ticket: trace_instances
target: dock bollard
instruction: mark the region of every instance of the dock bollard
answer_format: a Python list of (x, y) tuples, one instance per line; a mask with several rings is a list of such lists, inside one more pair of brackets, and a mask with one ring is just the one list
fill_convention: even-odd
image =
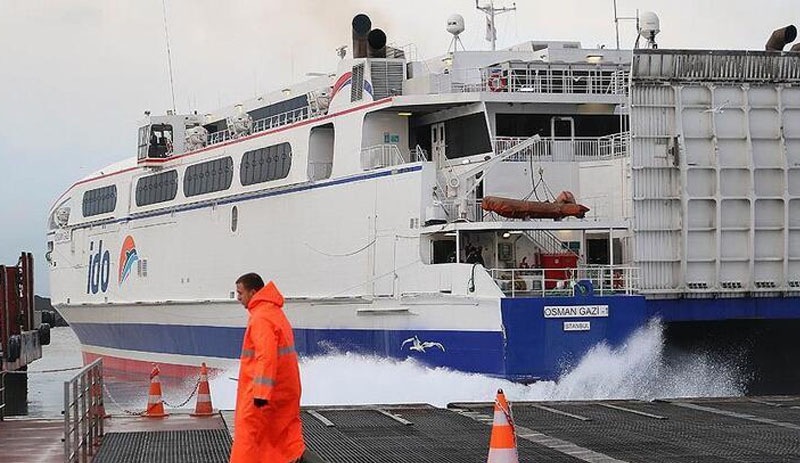
[(204, 417), (213, 416), (214, 412), (211, 399), (207, 368), (206, 364), (202, 362), (198, 387), (197, 398), (195, 412), (190, 415), (194, 417)]
[(158, 366), (154, 364), (153, 369), (150, 375), (150, 384), (149, 388), (147, 409), (143, 415), (144, 417), (159, 418), (168, 416), (164, 409)]
[(519, 463), (516, 441), (516, 436), (510, 407), (506, 399), (502, 389), (498, 389), (494, 406), (494, 415), (489, 448), (487, 463)]

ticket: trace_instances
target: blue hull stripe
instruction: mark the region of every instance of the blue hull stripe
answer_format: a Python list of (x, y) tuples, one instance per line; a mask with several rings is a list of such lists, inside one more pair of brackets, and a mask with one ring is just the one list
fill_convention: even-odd
[[(328, 354), (332, 351), (353, 352), (402, 359), (412, 357), (428, 365), (501, 376), (503, 375), (503, 351), (502, 334), (498, 332), (444, 331), (337, 330), (319, 329), (294, 329), (295, 345), (299, 355), (312, 356)], [(73, 323), (72, 327), (82, 344), (116, 349), (157, 353), (226, 358), (240, 358), (244, 328), (176, 325), (137, 324)], [(427, 347), (424, 352), (410, 350), (411, 342), (402, 347), (404, 340), (418, 336), (421, 342), (430, 341), (441, 343), (444, 347), (444, 351), (437, 347)]]
[[(325, 355), (334, 352), (354, 352), (398, 359), (415, 358), (427, 365), (522, 380), (558, 378), (564, 371), (575, 365), (589, 349), (601, 342), (614, 346), (620, 345), (638, 328), (646, 324), (651, 317), (658, 317), (668, 322), (703, 320), (752, 319), (800, 319), (800, 298), (698, 299), (664, 300), (646, 300), (641, 296), (569, 297), (501, 299), (501, 309), (505, 338), (500, 331), (435, 331), (328, 329), (295, 329), (295, 344), (299, 354), (307, 356)], [(179, 325), (98, 323), (72, 323), (72, 327), (82, 344), (122, 350), (221, 358), (239, 358), (244, 328)], [(608, 305), (608, 317), (544, 318), (544, 306), (576, 306)], [(413, 342), (402, 343), (416, 336), (423, 342), (441, 343), (445, 350), (435, 346), (426, 347), (424, 352), (410, 350)], [(565, 331), (566, 321), (590, 322), (586, 331)]]

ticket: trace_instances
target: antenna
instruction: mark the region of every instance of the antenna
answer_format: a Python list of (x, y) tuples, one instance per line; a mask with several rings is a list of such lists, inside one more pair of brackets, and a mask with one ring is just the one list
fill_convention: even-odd
[(453, 35), (448, 51), (449, 52), (456, 52), (460, 44), (463, 52), (465, 48), (459, 36), (465, 29), (464, 18), (458, 14), (452, 14), (447, 20), (447, 31)]
[(172, 105), (173, 113), (176, 113), (175, 95), (174, 86), (173, 71), (171, 57), (171, 53), (169, 37), (167, 23), (166, 4), (166, 0), (162, 0), (163, 13), (164, 27), (165, 33), (166, 47), (168, 59), (168, 66), (170, 81), (170, 86), (172, 101)]
[(635, 11), (637, 12), (635, 17), (619, 17), (617, 11), (617, 0), (613, 0), (614, 14), (614, 19), (616, 35), (616, 49), (619, 50), (620, 48), (619, 23), (620, 20), (632, 20), (636, 21), (636, 25), (637, 33), (639, 30), (639, 20), (638, 9)]
[(510, 7), (494, 8), (494, 0), (489, 0), (489, 5), (479, 6), (479, 0), (475, 0), (476, 8), (482, 11), (487, 17), (487, 21), (486, 40), (492, 43), (492, 51), (496, 51), (496, 34), (495, 17), (496, 15), (516, 10), (516, 4), (514, 3)]

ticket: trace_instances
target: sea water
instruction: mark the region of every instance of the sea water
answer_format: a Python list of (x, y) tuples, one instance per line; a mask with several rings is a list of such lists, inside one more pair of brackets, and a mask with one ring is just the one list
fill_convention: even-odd
[[(526, 385), (485, 376), (429, 367), (411, 359), (401, 361), (349, 353), (336, 353), (302, 360), (300, 364), (303, 390), (302, 405), (425, 403), (443, 407), (452, 402), (493, 400), (496, 390), (502, 387), (511, 401), (540, 400), (635, 399), (650, 400), (659, 398), (739, 396), (743, 394), (745, 379), (735, 363), (722, 363), (703, 354), (688, 354), (678, 357), (665, 355), (663, 327), (655, 322), (637, 330), (623, 345), (613, 348), (601, 343), (590, 350), (579, 363), (555, 381), (543, 381)], [(43, 358), (32, 365), (29, 377), (29, 414), (38, 417), (58, 417), (63, 407), (63, 381), (74, 375), (76, 371), (53, 371), (82, 365), (78, 340), (69, 328), (54, 328), (51, 345), (44, 347)], [(149, 378), (123, 378), (110, 375), (106, 378), (107, 387), (106, 410), (112, 413), (140, 412), (146, 404)], [(233, 409), (235, 404), (237, 367), (215, 375), (210, 382), (213, 404), (216, 408)], [(192, 394), (195, 379), (181, 382), (163, 381), (164, 399), (173, 406), (179, 405)], [(191, 408), (195, 405), (192, 399), (182, 408)]]

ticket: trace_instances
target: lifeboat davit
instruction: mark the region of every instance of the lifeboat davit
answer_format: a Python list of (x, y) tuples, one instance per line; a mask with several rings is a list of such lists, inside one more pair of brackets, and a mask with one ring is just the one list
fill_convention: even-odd
[(579, 218), (584, 218), (586, 213), (590, 210), (588, 207), (576, 203), (574, 196), (570, 191), (562, 191), (558, 196), (554, 202), (544, 201), (531, 201), (521, 200), (491, 196), (484, 197), (482, 201), (482, 209), (488, 211), (494, 212), (501, 216), (508, 218), (526, 219), (535, 218), (545, 218), (560, 219), (565, 217), (572, 216)]

